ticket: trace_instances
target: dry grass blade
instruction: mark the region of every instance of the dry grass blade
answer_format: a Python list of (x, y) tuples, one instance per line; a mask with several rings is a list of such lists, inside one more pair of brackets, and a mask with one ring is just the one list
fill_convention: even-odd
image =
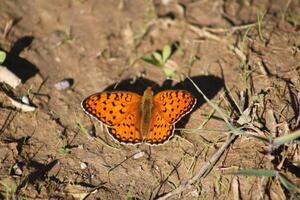
[(239, 200), (241, 199), (240, 194), (240, 185), (238, 179), (238, 177), (234, 177), (232, 181), (233, 195), (233, 199), (235, 200)]
[(3, 36), (5, 39), (11, 30), (13, 26), (14, 22), (14, 21), (15, 20), (11, 19), (6, 23), (3, 33)]

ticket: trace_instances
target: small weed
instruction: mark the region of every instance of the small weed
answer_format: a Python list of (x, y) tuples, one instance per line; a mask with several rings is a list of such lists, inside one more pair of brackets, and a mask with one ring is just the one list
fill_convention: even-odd
[(16, 196), (17, 186), (15, 182), (11, 179), (7, 179), (9, 178), (5, 179), (4, 179), (0, 181), (0, 186), (1, 184), (3, 188), (4, 186), (5, 195), (5, 199), (8, 200), (12, 199), (13, 200), (17, 199)]
[(248, 87), (248, 80), (252, 72), (248, 63), (247, 56), (248, 42), (248, 38), (247, 36), (248, 34), (251, 29), (251, 27), (249, 27), (243, 35), (240, 42), (238, 43), (238, 47), (243, 54), (242, 59), (241, 57), (240, 61), (241, 77), (243, 82), (246, 87)]
[(68, 26), (64, 32), (63, 31), (64, 35), (64, 38), (56, 44), (58, 45), (56, 46), (60, 46), (66, 43), (71, 42), (75, 39), (72, 32), (72, 28), (70, 25), (69, 28)]
[(141, 59), (146, 62), (153, 65), (160, 67), (163, 67), (171, 55), (171, 46), (168, 45), (163, 48), (162, 52), (157, 51), (151, 54), (152, 55), (143, 56)]
[(5, 61), (6, 57), (6, 53), (4, 51), (0, 51), (0, 64), (1, 64)]
[(63, 135), (59, 136), (59, 137), (62, 143), (62, 145), (59, 150), (59, 152), (65, 155), (70, 154), (71, 152), (71, 150), (67, 137), (68, 136)]
[(195, 62), (200, 60), (200, 58), (197, 54), (196, 56), (196, 53), (194, 49), (196, 48), (192, 48), (192, 51), (189, 57), (188, 62), (189, 66), (193, 66)]
[(298, 13), (287, 12), (285, 17), (285, 15), (284, 14), (284, 19), (288, 20), (286, 21), (288, 22), (294, 27), (296, 28), (300, 23), (300, 17)]
[(89, 135), (88, 131), (82, 123), (81, 123), (77, 118), (76, 123), (77, 126), (80, 131), (81, 132), (86, 135), (89, 136), (90, 134)]
[(33, 89), (33, 85), (31, 84), (27, 90), (27, 94), (29, 97), (32, 93)]
[(135, 182), (131, 182), (128, 186), (128, 188), (129, 186), (128, 191), (124, 199), (129, 200), (138, 200), (142, 198), (138, 197), (139, 196), (135, 194), (136, 189), (135, 186)]
[(264, 20), (265, 16), (267, 12), (265, 11), (267, 10), (258, 10), (257, 15), (257, 30), (259, 37), (259, 39), (263, 42), (265, 41), (265, 37), (262, 28), (263, 30)]
[(143, 22), (141, 26), (137, 32), (135, 36), (135, 44), (137, 48), (141, 43), (144, 37), (148, 32), (151, 26), (155, 21), (157, 19), (156, 12), (154, 4), (152, 0), (144, 0), (145, 9), (143, 18)]
[(174, 76), (176, 71), (172, 65), (167, 61), (171, 61), (169, 59), (174, 52), (171, 45), (166, 45), (160, 53), (160, 51), (156, 51), (149, 55), (143, 56), (140, 58), (144, 61), (155, 66), (160, 67), (163, 69), (166, 76), (166, 77), (170, 77), (169, 78)]
[(293, 46), (293, 50), (294, 54), (299, 53), (300, 51), (300, 36), (298, 36), (295, 40)]
[(152, 21), (156, 19), (156, 14), (155, 7), (152, 0), (144, 0), (145, 6), (146, 8), (144, 16), (144, 27), (142, 32), (146, 32), (145, 31), (149, 25), (150, 23), (151, 25)]

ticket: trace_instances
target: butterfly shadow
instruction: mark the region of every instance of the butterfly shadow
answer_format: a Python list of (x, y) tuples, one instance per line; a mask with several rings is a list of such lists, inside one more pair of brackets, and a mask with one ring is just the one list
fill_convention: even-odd
[[(116, 90), (123, 91), (128, 91), (137, 93), (143, 96), (143, 93), (147, 87), (151, 87), (155, 94), (158, 92), (165, 90), (176, 90), (181, 89), (189, 91), (197, 100), (197, 101), (192, 111), (186, 115), (176, 124), (176, 128), (184, 128), (189, 120), (190, 115), (198, 109), (205, 101), (203, 97), (197, 90), (193, 84), (189, 79), (185, 79), (185, 80), (174, 85), (172, 80), (165, 80), (161, 86), (155, 82), (149, 79), (143, 78), (139, 78), (134, 81), (131, 79), (127, 79), (122, 81), (117, 84), (113, 84), (107, 87), (104, 91), (112, 91)], [(224, 79), (214, 76), (210, 75), (208, 76), (195, 76), (190, 78), (206, 96), (208, 99), (212, 99), (224, 86)]]
[[(166, 80), (157, 92), (164, 90), (167, 90), (172, 89), (176, 90), (180, 89), (188, 91), (193, 95), (197, 102), (196, 103), (193, 109), (186, 115), (176, 124), (176, 128), (180, 129), (185, 127), (189, 120), (191, 114), (197, 110), (206, 102), (202, 95), (193, 84), (189, 79), (185, 79), (185, 80), (174, 85), (172, 85), (172, 80)], [(224, 84), (224, 79), (214, 76), (211, 75), (207, 76), (197, 76), (189, 77), (205, 95), (208, 99), (212, 99), (225, 85)]]
[(148, 87), (152, 87), (152, 88), (160, 86), (158, 84), (151, 80), (143, 78), (138, 78), (134, 80), (132, 79), (126, 79), (121, 81), (117, 83), (112, 84), (105, 88), (104, 91), (125, 91), (132, 92), (136, 93), (140, 95), (143, 95), (143, 93), (146, 89)]

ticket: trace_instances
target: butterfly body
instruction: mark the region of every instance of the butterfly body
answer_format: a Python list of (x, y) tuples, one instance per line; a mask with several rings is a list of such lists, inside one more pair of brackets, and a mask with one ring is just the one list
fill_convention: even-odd
[(132, 92), (121, 91), (105, 92), (96, 93), (86, 98), (81, 104), (85, 112), (92, 116), (106, 125), (109, 133), (115, 140), (128, 144), (137, 144), (141, 143), (152, 144), (162, 144), (172, 137), (174, 130), (174, 124), (182, 117), (186, 114), (191, 111), (197, 100), (188, 92), (184, 90), (165, 90), (154, 95), (152, 90), (149, 86), (144, 92), (143, 97), (137, 94)]
[(150, 89), (152, 88), (147, 88), (144, 92), (142, 99), (140, 103), (140, 107), (141, 107), (140, 111), (141, 115), (141, 121), (140, 128), (142, 136), (142, 140), (144, 141), (148, 134), (150, 129), (150, 124), (152, 116), (153, 102), (153, 91)]

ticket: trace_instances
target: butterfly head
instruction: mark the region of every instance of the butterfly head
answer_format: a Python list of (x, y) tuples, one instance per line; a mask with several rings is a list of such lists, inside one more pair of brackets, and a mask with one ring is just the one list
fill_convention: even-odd
[(151, 87), (147, 87), (147, 88), (144, 92), (143, 96), (147, 99), (154, 97), (153, 96), (153, 91)]

